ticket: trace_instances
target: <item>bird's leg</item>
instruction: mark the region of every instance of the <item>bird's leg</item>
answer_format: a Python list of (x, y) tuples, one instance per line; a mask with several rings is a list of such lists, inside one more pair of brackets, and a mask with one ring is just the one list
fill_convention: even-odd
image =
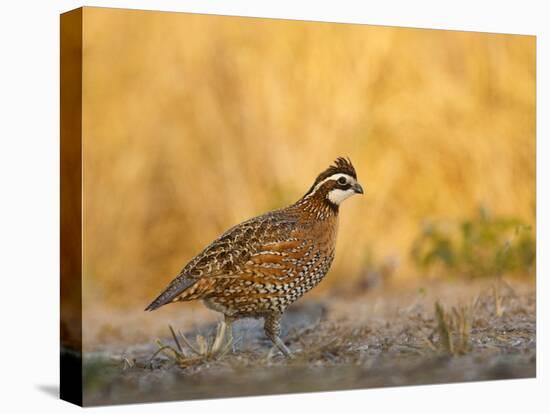
[(236, 319), (232, 317), (227, 315), (224, 315), (224, 319), (226, 330), (227, 345), (229, 346), (230, 345), (233, 353), (235, 352), (235, 348), (233, 340), (233, 323)]
[(212, 355), (217, 355), (221, 353), (225, 353), (226, 350), (229, 345), (232, 344), (233, 338), (233, 329), (232, 325), (234, 321), (234, 318), (224, 314), (224, 319), (218, 326), (215, 338), (212, 345), (211, 352)]
[(280, 338), (281, 326), (280, 326), (282, 315), (281, 313), (271, 313), (264, 317), (264, 330), (266, 335), (273, 343), (287, 358), (291, 358), (292, 354), (288, 348)]
[(216, 333), (216, 334), (210, 350), (210, 355), (214, 356), (218, 355), (222, 349), (225, 335), (227, 331), (227, 326), (225, 320), (223, 321), (217, 326)]

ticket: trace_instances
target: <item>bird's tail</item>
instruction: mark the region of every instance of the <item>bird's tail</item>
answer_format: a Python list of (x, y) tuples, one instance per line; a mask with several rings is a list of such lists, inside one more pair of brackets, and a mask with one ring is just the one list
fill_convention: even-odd
[(192, 286), (198, 281), (184, 277), (181, 277), (174, 280), (154, 301), (145, 308), (145, 311), (151, 311), (155, 310), (164, 305), (175, 301), (182, 293)]

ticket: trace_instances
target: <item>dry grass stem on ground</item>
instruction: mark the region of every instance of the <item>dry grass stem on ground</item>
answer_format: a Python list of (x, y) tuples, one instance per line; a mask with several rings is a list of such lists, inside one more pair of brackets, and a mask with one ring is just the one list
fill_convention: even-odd
[[(149, 359), (149, 365), (152, 366), (151, 363), (159, 353), (163, 353), (174, 360), (177, 365), (183, 368), (221, 358), (227, 354), (233, 345), (233, 338), (226, 338), (226, 326), (224, 322), (220, 322), (217, 326), (215, 338), (211, 342), (204, 335), (197, 335), (194, 344), (181, 332), (177, 334), (171, 325), (168, 326), (176, 347), (168, 345), (157, 339), (158, 348)], [(179, 340), (186, 346), (183, 347)]]
[(465, 354), (471, 350), (470, 339), (470, 334), (472, 326), (472, 318), (473, 306), (461, 305), (454, 307), (449, 311), (445, 310), (438, 300), (435, 304), (435, 312), (437, 324), (436, 330), (439, 335), (439, 349), (451, 355), (460, 355)]

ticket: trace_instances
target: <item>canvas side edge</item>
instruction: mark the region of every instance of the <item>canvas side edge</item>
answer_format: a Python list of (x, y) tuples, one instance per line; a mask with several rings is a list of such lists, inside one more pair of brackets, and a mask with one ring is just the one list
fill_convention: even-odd
[(82, 373), (82, 44), (83, 12), (81, 8), (60, 15), (60, 221), (61, 225), (60, 232), (60, 399), (82, 406), (82, 386), (83, 382)]

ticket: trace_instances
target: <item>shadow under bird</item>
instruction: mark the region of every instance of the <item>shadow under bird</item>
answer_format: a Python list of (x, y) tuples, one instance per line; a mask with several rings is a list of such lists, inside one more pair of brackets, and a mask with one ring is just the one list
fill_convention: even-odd
[(232, 322), (239, 318), (264, 318), (264, 333), (285, 356), (290, 357), (291, 353), (280, 337), (281, 318), (287, 307), (317, 285), (327, 273), (334, 259), (340, 203), (355, 194), (363, 194), (363, 189), (357, 180), (356, 172), (350, 160), (340, 157), (316, 178), (312, 186), (303, 197), (291, 205), (248, 220), (229, 229), (209, 245), (183, 268), (179, 274), (145, 310), (152, 311), (166, 304), (182, 301), (201, 300), (207, 307), (224, 315), (226, 337), (232, 342)]

